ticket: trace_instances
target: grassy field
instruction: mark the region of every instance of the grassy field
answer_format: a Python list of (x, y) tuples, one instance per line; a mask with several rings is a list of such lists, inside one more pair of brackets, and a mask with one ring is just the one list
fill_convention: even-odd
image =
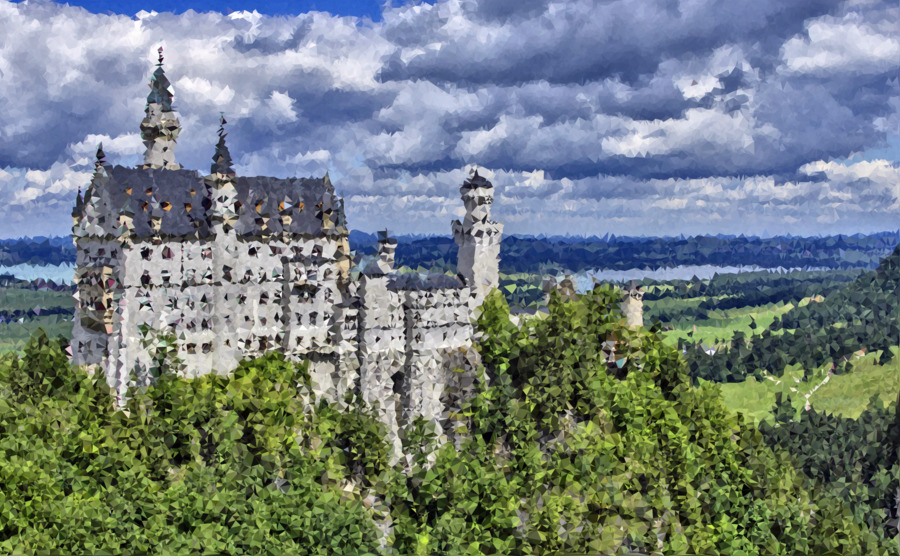
[[(900, 361), (895, 359), (882, 366), (877, 365), (878, 352), (855, 358), (853, 371), (847, 374), (831, 376), (830, 380), (819, 387), (809, 398), (810, 405), (819, 411), (847, 417), (856, 418), (866, 409), (872, 396), (876, 396), (884, 404), (896, 401), (900, 390)], [(797, 367), (790, 367), (785, 375), (776, 381), (765, 379), (760, 381), (750, 378), (743, 382), (718, 384), (724, 402), (729, 409), (742, 413), (750, 420), (757, 424), (764, 419), (773, 421), (772, 409), (777, 392), (792, 396), (792, 403), (798, 412), (805, 406), (805, 395), (824, 380), (830, 364), (826, 364), (806, 381), (800, 381), (803, 372)], [(900, 349), (895, 346), (890, 349), (896, 354)]]
[(37, 317), (22, 323), (0, 324), (0, 353), (7, 351), (18, 351), (24, 348), (34, 332), (39, 328), (43, 328), (50, 338), (55, 338), (59, 336), (63, 336), (68, 339), (71, 337), (72, 323), (69, 317), (51, 315), (44, 317)]
[(20, 288), (4, 288), (0, 290), (0, 311), (30, 310), (38, 306), (42, 308), (62, 307), (74, 310), (74, 303), (73, 294), (66, 292), (42, 291)]
[[(688, 338), (688, 334), (696, 327), (692, 339), (698, 342), (702, 342), (710, 346), (715, 343), (715, 339), (719, 338), (720, 344), (731, 339), (735, 331), (743, 331), (748, 337), (763, 331), (772, 321), (776, 316), (780, 316), (793, 308), (794, 304), (789, 303), (782, 305), (774, 304), (770, 305), (723, 310), (711, 310), (707, 312), (709, 319), (701, 320), (678, 321), (667, 324), (674, 330), (668, 331), (664, 334), (663, 341), (669, 344), (675, 344), (679, 338)], [(684, 301), (697, 305), (706, 298), (691, 298)], [(799, 302), (796, 306), (803, 306), (809, 304), (809, 297)], [(750, 323), (755, 320), (756, 326), (755, 330), (750, 328)], [(660, 300), (665, 302), (670, 300)]]

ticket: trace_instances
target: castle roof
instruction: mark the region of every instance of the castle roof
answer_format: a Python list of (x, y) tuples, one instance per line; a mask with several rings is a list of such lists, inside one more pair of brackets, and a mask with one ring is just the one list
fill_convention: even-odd
[(492, 189), (493, 187), (492, 183), (485, 178), (480, 176), (475, 169), (474, 174), (471, 178), (464, 181), (463, 188), (467, 189), (484, 188), (488, 188)]
[(150, 92), (147, 98), (147, 104), (161, 104), (163, 111), (168, 112), (173, 111), (172, 106), (174, 95), (171, 85), (162, 67), (163, 59), (163, 48), (159, 46), (159, 61), (155, 70), (150, 80)]
[[(212, 210), (212, 199), (210, 185), (197, 171), (184, 169), (177, 170), (130, 168), (119, 166), (105, 166), (107, 181), (102, 188), (108, 193), (112, 205), (133, 216), (133, 234), (139, 238), (151, 237), (158, 234), (172, 236), (208, 235)], [(326, 230), (325, 218), (339, 206), (337, 200), (328, 190), (323, 179), (302, 178), (238, 177), (234, 180), (238, 205), (235, 230), (238, 235), (249, 236), (282, 232), (280, 204), (284, 204), (284, 214), (290, 215), (292, 221), (286, 229), (290, 232), (318, 236)], [(159, 232), (155, 231), (152, 224), (154, 216), (160, 219)]]

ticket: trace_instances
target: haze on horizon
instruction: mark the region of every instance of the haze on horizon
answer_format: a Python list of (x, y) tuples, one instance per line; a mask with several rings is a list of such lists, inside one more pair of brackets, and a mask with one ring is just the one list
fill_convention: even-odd
[(186, 2), (197, 11), (165, 12), (167, 4), (85, 1), (89, 9), (45, 1), (0, 2), (0, 96), (5, 110), (0, 119), (0, 238), (68, 234), (75, 193), (89, 181), (97, 144), (102, 142), (110, 164), (137, 165), (144, 154), (139, 132), (151, 71), (161, 44), (183, 130), (176, 154), (181, 165), (208, 173), (220, 111), (227, 117), (228, 141), (239, 175), (322, 176), (327, 170), (344, 202), (351, 229), (449, 235), (449, 222), (463, 213), (458, 188), (474, 163), (496, 188), (494, 214), (508, 233), (649, 236), (710, 234), (799, 235), (894, 231), (900, 218), (900, 9), (895, 2), (804, 0), (792, 3), (653, 0), (548, 2), (543, 0), (453, 0), (372, 8), (373, 2), (328, 3), (342, 13), (269, 11), (249, 0), (232, 3), (241, 12), (217, 13), (209, 2)]

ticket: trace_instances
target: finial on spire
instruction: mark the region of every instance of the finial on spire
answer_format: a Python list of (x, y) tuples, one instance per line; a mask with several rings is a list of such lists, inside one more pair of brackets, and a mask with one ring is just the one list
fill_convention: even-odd
[(99, 168), (98, 169), (106, 164), (105, 154), (102, 148), (102, 141), (98, 146), (96, 153), (95, 168)]
[(220, 126), (218, 130), (218, 135), (223, 138), (226, 134), (224, 131), (224, 125), (228, 123), (227, 122), (224, 116), (224, 112), (220, 112)]
[(174, 151), (177, 137), (181, 130), (180, 124), (172, 106), (174, 95), (169, 81), (162, 67), (163, 59), (163, 48), (161, 44), (158, 49), (159, 57), (159, 62), (150, 79), (150, 90), (145, 108), (145, 117), (141, 124), (141, 136), (146, 148), (143, 168), (167, 169), (176, 170), (182, 168), (175, 160)]
[(225, 142), (225, 137), (227, 134), (224, 129), (224, 126), (227, 122), (222, 111), (220, 114), (220, 126), (218, 130), (218, 136), (219, 138), (213, 158), (213, 163), (211, 167), (211, 174), (219, 173), (225, 175), (234, 176), (235, 172), (232, 167), (232, 160), (228, 149)]

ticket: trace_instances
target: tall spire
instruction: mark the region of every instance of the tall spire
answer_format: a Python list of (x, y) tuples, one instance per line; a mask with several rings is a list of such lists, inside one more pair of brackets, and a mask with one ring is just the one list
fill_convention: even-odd
[(157, 67), (150, 79), (150, 91), (145, 109), (145, 118), (141, 124), (141, 136), (146, 147), (144, 168), (167, 169), (179, 169), (182, 167), (176, 162), (174, 151), (177, 137), (181, 130), (180, 124), (172, 106), (174, 96), (171, 85), (162, 68), (163, 58), (163, 49), (161, 45), (158, 50), (159, 56)]
[(234, 176), (235, 172), (232, 166), (232, 160), (228, 149), (225, 142), (225, 137), (227, 134), (224, 129), (224, 125), (227, 123), (222, 112), (220, 115), (220, 127), (218, 130), (218, 141), (213, 159), (213, 163), (211, 167), (211, 173), (215, 174), (218, 173), (224, 175)]

